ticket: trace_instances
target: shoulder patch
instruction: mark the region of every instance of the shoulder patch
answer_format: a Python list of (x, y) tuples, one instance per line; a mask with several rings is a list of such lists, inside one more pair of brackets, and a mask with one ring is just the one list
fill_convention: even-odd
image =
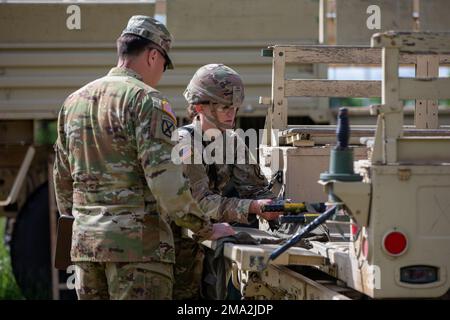
[(176, 132), (177, 127), (173, 119), (159, 108), (155, 108), (153, 111), (151, 120), (150, 129), (150, 136), (156, 139), (161, 140), (170, 144), (175, 144), (178, 139), (177, 130)]
[(177, 118), (175, 112), (173, 111), (169, 102), (166, 98), (157, 91), (153, 92), (148, 92), (148, 94), (151, 98), (152, 99), (153, 107), (154, 107), (162, 111), (172, 119), (175, 123), (177, 126)]
[(162, 134), (163, 134), (170, 139), (172, 136), (172, 134), (176, 128), (176, 125), (171, 117), (167, 117), (164, 113), (161, 118), (161, 130)]

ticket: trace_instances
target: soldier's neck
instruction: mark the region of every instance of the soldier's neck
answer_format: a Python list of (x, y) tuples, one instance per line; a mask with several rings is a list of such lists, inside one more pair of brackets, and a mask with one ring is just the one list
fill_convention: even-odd
[(117, 67), (129, 69), (140, 75), (144, 83), (148, 85), (152, 86), (150, 81), (147, 79), (146, 74), (142, 69), (142, 64), (138, 62), (133, 59), (131, 60), (123, 59), (119, 59), (117, 65)]

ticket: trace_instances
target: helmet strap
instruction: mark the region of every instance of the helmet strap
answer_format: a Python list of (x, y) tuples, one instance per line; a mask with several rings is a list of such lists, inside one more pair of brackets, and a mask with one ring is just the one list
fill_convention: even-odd
[(233, 129), (235, 124), (235, 120), (232, 125), (230, 125), (222, 123), (218, 120), (217, 112), (212, 106), (212, 104), (211, 101), (209, 105), (211, 107), (209, 108), (212, 115), (212, 117), (203, 112), (203, 114), (207, 121), (214, 125), (215, 126), (219, 129), (223, 131), (227, 130), (228, 129)]

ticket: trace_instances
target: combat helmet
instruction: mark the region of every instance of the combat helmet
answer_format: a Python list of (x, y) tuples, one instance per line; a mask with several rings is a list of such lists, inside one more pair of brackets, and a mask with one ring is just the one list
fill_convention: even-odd
[[(229, 67), (222, 64), (208, 64), (198, 69), (189, 83), (184, 93), (184, 97), (190, 105), (203, 104), (209, 104), (214, 107), (220, 105), (231, 106), (238, 108), (242, 105), (244, 98), (244, 89), (243, 82), (239, 74)], [(217, 119), (216, 109), (212, 108), (213, 118), (209, 117), (205, 115), (208, 120), (215, 124), (218, 128), (229, 129), (233, 127), (219, 122)]]

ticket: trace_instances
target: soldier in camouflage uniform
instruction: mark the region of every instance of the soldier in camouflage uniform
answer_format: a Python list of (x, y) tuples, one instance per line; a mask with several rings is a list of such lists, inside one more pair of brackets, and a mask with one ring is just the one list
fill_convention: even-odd
[(213, 239), (233, 233), (231, 227), (224, 225), (212, 225), (191, 195), (187, 180), (183, 177), (182, 166), (174, 165), (170, 157), (173, 144), (171, 136), (176, 127), (176, 118), (167, 100), (155, 88), (166, 68), (173, 68), (169, 53), (172, 37), (164, 25), (147, 16), (133, 16), (117, 42), (119, 62), (106, 76), (90, 83), (70, 95), (64, 103), (58, 117), (58, 137), (55, 146), (54, 180), (57, 204), (61, 215), (73, 215), (75, 219), (73, 227), (71, 257), (75, 265), (77, 294), (80, 299), (172, 299), (173, 265), (175, 261), (174, 242), (170, 224), (173, 220), (177, 225), (192, 229), (200, 239)]
[[(235, 148), (235, 164), (204, 164), (184, 164), (184, 172), (189, 179), (192, 193), (204, 211), (213, 221), (228, 222), (249, 223), (249, 215), (253, 214), (268, 220), (276, 219), (280, 213), (261, 212), (262, 205), (270, 202), (275, 196), (269, 189), (267, 180), (261, 173), (258, 164), (237, 164), (237, 148)], [(232, 69), (222, 64), (210, 64), (202, 67), (196, 72), (186, 89), (184, 95), (189, 105), (188, 110), (193, 119), (193, 123), (178, 129), (180, 140), (187, 135), (191, 136), (190, 142), (195, 136), (196, 130), (204, 132), (212, 128), (216, 128), (222, 131), (224, 140), (227, 134), (234, 134), (225, 130), (234, 128), (236, 114), (244, 99), (244, 87), (240, 76)], [(176, 257), (174, 295), (174, 299), (194, 299), (199, 298), (201, 284), (203, 253), (199, 245), (193, 241), (182, 238), (180, 228), (174, 228)], [(236, 197), (226, 197), (225, 190), (231, 184), (239, 195)], [(245, 159), (252, 155), (245, 147)], [(204, 142), (202, 146), (207, 147), (208, 142)], [(187, 154), (193, 156), (194, 152), (192, 151)]]

